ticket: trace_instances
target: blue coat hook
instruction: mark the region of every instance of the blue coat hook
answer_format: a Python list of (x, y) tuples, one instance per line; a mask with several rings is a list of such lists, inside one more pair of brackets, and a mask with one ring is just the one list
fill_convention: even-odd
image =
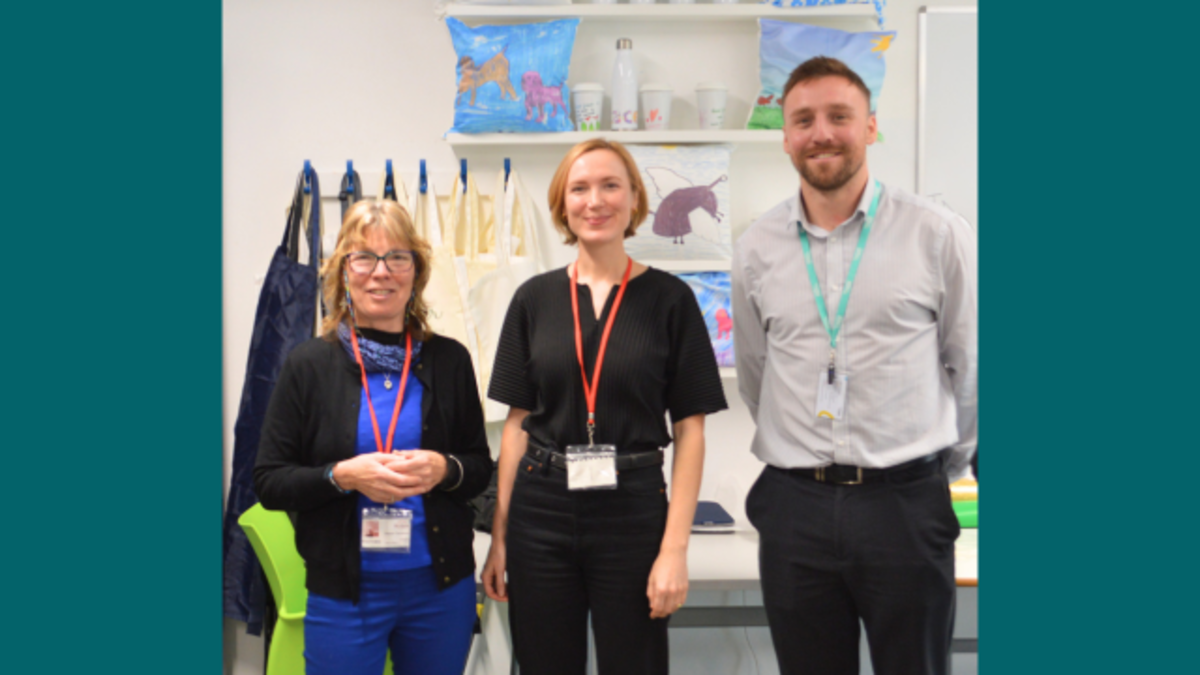
[(355, 189), (353, 181), (354, 179), (354, 172), (352, 160), (347, 160), (346, 164), (347, 184), (347, 192), (353, 193)]
[(311, 194), (311, 181), (312, 169), (310, 160), (305, 160), (304, 163), (303, 173), (304, 177), (304, 186), (303, 190), (304, 194)]
[(466, 194), (467, 188), (467, 159), (460, 159), (460, 177), (462, 185), (462, 192)]
[(422, 159), (420, 160), (419, 181), (419, 190), (420, 194), (427, 194), (427, 183), (426, 160)]
[(394, 182), (392, 160), (387, 158), (386, 163), (386, 167), (385, 196), (390, 196), (394, 194)]
[(504, 158), (504, 174), (505, 172), (504, 180), (506, 186), (508, 182), (511, 169), (511, 158)]

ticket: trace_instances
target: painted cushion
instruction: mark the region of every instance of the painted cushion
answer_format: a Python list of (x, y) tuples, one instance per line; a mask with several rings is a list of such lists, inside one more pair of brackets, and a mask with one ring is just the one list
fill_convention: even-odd
[(456, 75), (457, 87), (453, 133), (530, 132), (569, 131), (573, 129), (569, 114), (569, 92), (566, 85), (578, 18), (528, 24), (469, 27), (457, 19), (446, 18), (457, 57)]
[(861, 77), (871, 93), (871, 111), (875, 111), (886, 71), (884, 55), (896, 35), (895, 31), (857, 33), (783, 21), (760, 19), (760, 91), (747, 123), (747, 129), (782, 129), (782, 89), (793, 69), (812, 57), (825, 56), (840, 59)]

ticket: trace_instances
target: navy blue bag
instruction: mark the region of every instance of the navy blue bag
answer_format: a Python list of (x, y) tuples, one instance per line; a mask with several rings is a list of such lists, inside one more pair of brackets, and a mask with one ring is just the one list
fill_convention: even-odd
[[(248, 509), (258, 502), (253, 486), (253, 473), (264, 415), (283, 362), (292, 349), (313, 336), (319, 290), (320, 232), (320, 194), (317, 174), (307, 165), (298, 180), (282, 243), (276, 250), (265, 278), (257, 307), (239, 411), (235, 426), (235, 442), (231, 481), (223, 529), (224, 576), (223, 583), (224, 616), (248, 623), (248, 633), (258, 635), (262, 630), (266, 593), (264, 580), (258, 560), (237, 520)], [(308, 226), (309, 261), (306, 265), (299, 262), (299, 247), (305, 201), (311, 205)]]

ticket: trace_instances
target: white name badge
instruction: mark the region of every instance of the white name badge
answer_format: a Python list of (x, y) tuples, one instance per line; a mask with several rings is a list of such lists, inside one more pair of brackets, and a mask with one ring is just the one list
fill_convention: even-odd
[(413, 514), (411, 510), (405, 509), (378, 507), (363, 508), (361, 527), (361, 549), (379, 552), (410, 553)]
[(834, 420), (839, 420), (843, 418), (846, 398), (846, 393), (848, 382), (848, 376), (841, 374), (835, 374), (834, 383), (829, 383), (827, 372), (823, 370), (820, 375), (815, 415), (819, 418)]
[(617, 476), (615, 462), (617, 449), (615, 445), (568, 445), (566, 449), (568, 490), (615, 489), (617, 485)]

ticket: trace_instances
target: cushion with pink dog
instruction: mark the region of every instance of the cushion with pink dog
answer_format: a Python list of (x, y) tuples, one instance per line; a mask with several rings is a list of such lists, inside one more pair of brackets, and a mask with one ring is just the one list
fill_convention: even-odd
[(457, 19), (446, 18), (457, 57), (457, 87), (454, 123), (450, 133), (533, 132), (572, 131), (573, 127), (569, 114), (569, 92), (566, 85), (578, 19), (569, 19), (527, 24), (469, 27)]

